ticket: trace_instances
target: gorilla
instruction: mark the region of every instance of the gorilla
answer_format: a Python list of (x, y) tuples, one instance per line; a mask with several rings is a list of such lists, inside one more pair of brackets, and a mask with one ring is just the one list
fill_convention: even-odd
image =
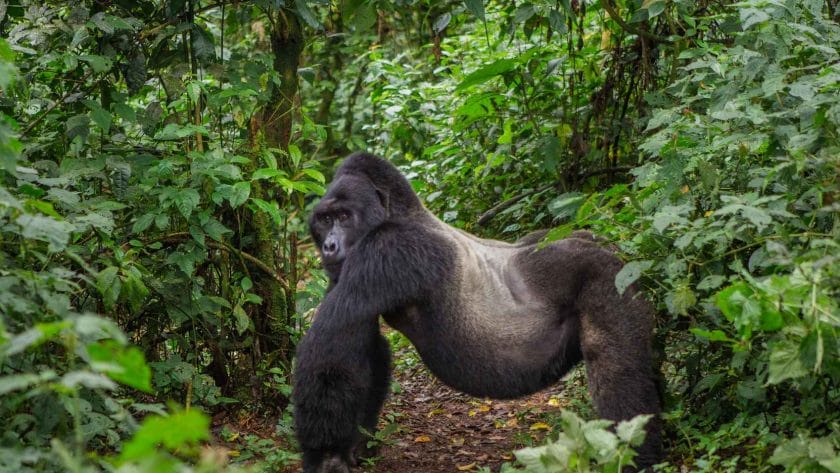
[(304, 473), (347, 473), (365, 453), (365, 431), (373, 432), (390, 383), (390, 355), (387, 342), (380, 333), (379, 318), (408, 337), (431, 372), (450, 387), (477, 397), (512, 398), (534, 393), (556, 382), (582, 360), (586, 365), (590, 395), (599, 416), (616, 422), (641, 414), (654, 414), (636, 460), (638, 467), (650, 466), (661, 458), (658, 377), (652, 354), (653, 311), (632, 286), (620, 296), (613, 281), (623, 262), (588, 233), (582, 231), (538, 249), (543, 233), (530, 235), (514, 244), (480, 238), (444, 224), (424, 207), (405, 177), (387, 160), (362, 152), (347, 157), (310, 217), (310, 229), (329, 279), (328, 291), (311, 326), (299, 344), (293, 390), (295, 429), (303, 454)]

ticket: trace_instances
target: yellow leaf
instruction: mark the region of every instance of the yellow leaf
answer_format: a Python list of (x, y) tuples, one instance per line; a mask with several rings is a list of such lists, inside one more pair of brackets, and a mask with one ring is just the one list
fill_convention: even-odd
[(431, 438), (428, 436), (424, 435), (420, 435), (414, 439), (414, 442), (419, 443), (426, 443), (431, 441)]
[(239, 457), (241, 454), (239, 450), (230, 450), (227, 452), (230, 457)]
[(530, 430), (550, 430), (550, 426), (547, 424), (543, 422), (535, 422), (537, 423), (533, 423), (530, 427)]
[(502, 454), (501, 457), (502, 459), (507, 460), (512, 460), (514, 456), (506, 454)]
[(476, 415), (476, 411), (474, 410), (469, 410), (468, 412), (468, 416), (472, 417)]
[(490, 410), (490, 406), (486, 405), (481, 405), (478, 410), (482, 412), (487, 412)]
[(550, 406), (555, 407), (559, 407), (560, 405), (560, 401), (559, 399), (555, 397), (551, 397), (548, 401), (547, 404)]
[(689, 186), (687, 185), (683, 185), (681, 188), (681, 192), (684, 194), (689, 192)]
[(518, 420), (515, 418), (511, 418), (506, 422), (506, 426), (509, 427), (517, 427), (518, 425)]
[(442, 409), (432, 409), (427, 415), (427, 417), (431, 417), (435, 415), (444, 414), (446, 411)]
[(704, 217), (708, 217), (712, 215), (714, 212), (713, 210), (709, 210), (704, 213)]
[(476, 467), (476, 463), (474, 462), (469, 464), (463, 465), (457, 465), (457, 469), (460, 471), (467, 471), (471, 470)]

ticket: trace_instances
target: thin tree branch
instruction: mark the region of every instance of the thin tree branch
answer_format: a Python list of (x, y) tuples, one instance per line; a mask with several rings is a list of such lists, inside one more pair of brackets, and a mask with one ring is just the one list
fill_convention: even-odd
[[(270, 268), (267, 264), (250, 254), (233, 247), (225, 243), (210, 240), (206, 240), (204, 246), (216, 249), (230, 252), (236, 255), (240, 258), (248, 261), (272, 278), (285, 289), (289, 290), (289, 283), (284, 279), (275, 271)], [(147, 241), (145, 244), (152, 244), (156, 242), (167, 243), (171, 243), (191, 239), (192, 235), (187, 232), (178, 232)]]
[[(512, 206), (522, 200), (533, 195), (543, 192), (562, 183), (564, 179), (559, 179), (555, 181), (530, 191), (520, 194), (500, 203), (488, 210), (480, 216), (476, 223), (480, 226), (484, 226), (492, 219), (501, 212)], [(607, 168), (590, 171), (580, 176), (576, 181), (579, 182), (596, 175), (603, 174), (608, 174), (628, 171), (633, 168), (629, 166)]]
[(602, 0), (602, 5), (612, 19), (623, 29), (627, 32), (635, 35), (644, 37), (657, 42), (669, 44), (673, 42), (666, 38), (644, 30), (638, 29), (629, 24), (620, 16), (612, 3), (612, 0)]

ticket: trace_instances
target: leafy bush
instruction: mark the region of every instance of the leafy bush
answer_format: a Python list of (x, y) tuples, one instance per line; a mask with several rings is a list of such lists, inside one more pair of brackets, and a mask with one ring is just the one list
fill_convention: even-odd
[(564, 410), (561, 414), (560, 432), (550, 438), (544, 446), (522, 449), (515, 452), (517, 460), (525, 466), (525, 471), (535, 473), (556, 473), (568, 471), (587, 472), (593, 471), (620, 472), (624, 466), (633, 465), (633, 458), (637, 455), (633, 448), (643, 444), (645, 435), (644, 426), (651, 416), (638, 416), (630, 420), (618, 423), (614, 432), (608, 429), (613, 423), (605, 420), (584, 421), (572, 412)]

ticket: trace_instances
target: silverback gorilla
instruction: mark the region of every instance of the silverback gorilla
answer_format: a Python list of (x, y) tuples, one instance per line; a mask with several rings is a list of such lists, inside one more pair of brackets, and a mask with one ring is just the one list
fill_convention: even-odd
[[(441, 222), (423, 206), (404, 176), (391, 163), (370, 154), (358, 153), (346, 158), (310, 219), (310, 228), (331, 284), (310, 329), (298, 347), (294, 391), (296, 433), (302, 447), (304, 473), (348, 473), (364, 450), (366, 440), (360, 430), (373, 432), (389, 386), (390, 356), (387, 343), (379, 331), (379, 316), (410, 339), (428, 368), (442, 381), (455, 389), (479, 397), (510, 398), (527, 395), (555, 383), (581, 360), (585, 362), (591, 396), (600, 417), (616, 421), (642, 414), (659, 414), (660, 402), (651, 348), (653, 317), (651, 308), (631, 289), (619, 296), (613, 280), (623, 263), (585, 231), (537, 250), (538, 234), (512, 244), (479, 238)], [(640, 467), (650, 466), (661, 457), (660, 422), (656, 417), (649, 422), (647, 437), (636, 460)]]

